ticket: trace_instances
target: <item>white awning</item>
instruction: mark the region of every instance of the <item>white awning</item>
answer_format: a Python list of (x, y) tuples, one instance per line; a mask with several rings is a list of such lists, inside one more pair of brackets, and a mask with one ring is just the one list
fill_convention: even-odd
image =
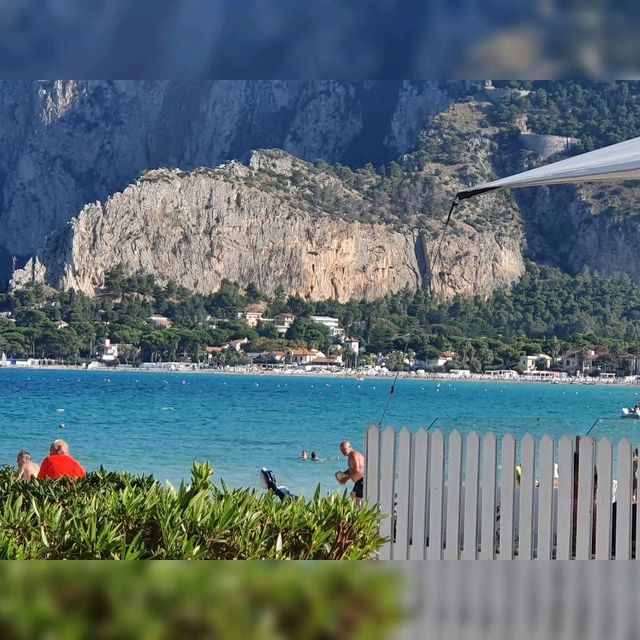
[(629, 140), (520, 173), (457, 192), (457, 199), (462, 200), (483, 193), (494, 190), (546, 185), (591, 182), (610, 182), (640, 179), (640, 136)]

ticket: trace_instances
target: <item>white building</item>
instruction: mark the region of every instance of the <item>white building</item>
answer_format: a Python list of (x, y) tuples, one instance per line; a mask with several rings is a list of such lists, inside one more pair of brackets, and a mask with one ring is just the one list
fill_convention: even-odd
[(357, 354), (359, 353), (359, 343), (358, 339), (354, 338), (346, 338), (343, 342), (343, 346), (345, 350), (349, 350)]
[(344, 336), (344, 329), (339, 326), (339, 320), (340, 319), (326, 316), (315, 316), (311, 315), (313, 316), (309, 316), (311, 321), (326, 326), (329, 330), (331, 337), (340, 337)]
[(262, 311), (251, 309), (249, 309), (242, 312), (237, 312), (237, 319), (245, 322), (248, 326), (253, 328), (257, 327), (259, 323), (262, 319)]
[(118, 344), (111, 344), (110, 339), (105, 339), (104, 344), (102, 347), (102, 354), (101, 358), (104, 363), (112, 363), (117, 359), (118, 355)]
[(296, 317), (293, 313), (279, 313), (274, 316), (274, 322), (277, 329), (280, 335), (284, 336), (289, 328), (294, 322)]
[(502, 379), (516, 379), (520, 377), (517, 371), (509, 369), (502, 369), (498, 370), (488, 370), (484, 372), (486, 375), (497, 378)]
[(536, 366), (538, 361), (544, 362), (544, 368), (549, 369), (551, 365), (552, 361), (551, 357), (545, 354), (540, 353), (534, 355), (526, 356), (522, 356), (519, 360), (519, 367), (525, 372), (531, 372), (536, 370)]

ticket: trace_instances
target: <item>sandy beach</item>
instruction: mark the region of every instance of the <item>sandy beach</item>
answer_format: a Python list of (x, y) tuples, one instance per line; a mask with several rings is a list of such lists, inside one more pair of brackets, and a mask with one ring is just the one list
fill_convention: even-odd
[(269, 368), (247, 365), (234, 367), (230, 366), (221, 368), (201, 367), (187, 363), (161, 363), (163, 366), (145, 366), (144, 362), (140, 367), (121, 365), (117, 367), (72, 365), (60, 365), (7, 366), (0, 367), (0, 371), (4, 370), (47, 371), (78, 371), (108, 373), (123, 373), (121, 372), (203, 375), (238, 375), (288, 377), (294, 376), (358, 380), (379, 379), (392, 380), (396, 378), (406, 380), (456, 382), (511, 383), (518, 384), (525, 383), (602, 386), (640, 386), (640, 376), (616, 377), (609, 378), (564, 376), (550, 377), (523, 374), (503, 376), (486, 373), (466, 373), (462, 375), (456, 373), (406, 372), (396, 372), (381, 368), (334, 370), (326, 369), (294, 367)]

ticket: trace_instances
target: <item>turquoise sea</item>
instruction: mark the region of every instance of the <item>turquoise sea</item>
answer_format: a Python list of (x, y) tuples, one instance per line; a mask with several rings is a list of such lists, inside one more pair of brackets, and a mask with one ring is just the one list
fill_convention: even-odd
[[(486, 431), (563, 435), (585, 434), (597, 419), (592, 435), (629, 438), (640, 443), (640, 421), (619, 419), (621, 407), (633, 404), (640, 398), (638, 386), (527, 383), (450, 382), (398, 379), (393, 396), (388, 396), (393, 380), (301, 376), (233, 375), (198, 373), (101, 372), (0, 369), (0, 413), (1, 417), (0, 464), (14, 464), (17, 451), (27, 448), (39, 462), (47, 453), (51, 440), (61, 437), (69, 442), (73, 453), (90, 471), (102, 465), (109, 469), (153, 474), (157, 479), (175, 484), (189, 477), (192, 460), (210, 460), (216, 469), (215, 477), (232, 486), (258, 487), (259, 467), (273, 468), (279, 482), (310, 496), (319, 482), (324, 493), (337, 489), (333, 473), (347, 465), (339, 452), (339, 441), (349, 438), (356, 448), (362, 449), (365, 428), (380, 421), (385, 404), (389, 400), (384, 425), (417, 427)], [(301, 449), (318, 452), (321, 462), (299, 460)]]

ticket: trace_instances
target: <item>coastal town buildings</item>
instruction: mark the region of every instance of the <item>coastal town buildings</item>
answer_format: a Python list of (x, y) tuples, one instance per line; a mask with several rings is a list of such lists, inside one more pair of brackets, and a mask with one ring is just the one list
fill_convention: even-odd
[(541, 366), (544, 369), (550, 369), (553, 359), (549, 356), (543, 353), (539, 353), (534, 355), (525, 355), (520, 358), (518, 364), (519, 368), (524, 372), (530, 372), (538, 370)]
[(118, 349), (119, 345), (111, 343), (110, 339), (105, 339), (104, 342), (99, 351), (101, 352), (100, 357), (101, 361), (108, 364), (112, 364), (117, 360), (118, 356)]
[(261, 305), (252, 305), (241, 312), (237, 312), (237, 319), (242, 321), (252, 328), (256, 328), (262, 320), (264, 310)]
[(343, 337), (345, 333), (345, 329), (340, 327), (340, 323), (338, 318), (331, 317), (327, 316), (321, 316), (311, 315), (309, 317), (311, 321), (326, 326), (329, 330), (331, 338)]
[(576, 350), (565, 353), (562, 357), (562, 365), (563, 370), (575, 376), (577, 372), (584, 373), (588, 373), (593, 367), (594, 360), (596, 355), (595, 351), (591, 349), (586, 349), (582, 350)]

